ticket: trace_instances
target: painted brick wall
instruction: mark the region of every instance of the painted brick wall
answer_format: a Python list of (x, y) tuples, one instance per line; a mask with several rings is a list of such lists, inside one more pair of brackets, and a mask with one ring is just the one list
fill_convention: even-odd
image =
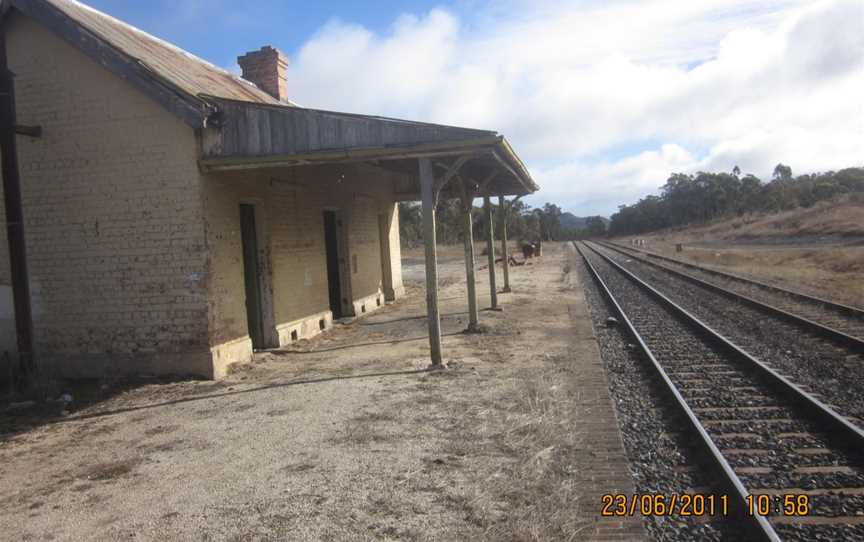
[[(201, 372), (210, 364), (207, 336), (206, 255), (196, 145), (194, 131), (121, 79), (117, 78), (32, 20), (15, 14), (7, 33), (11, 68), (16, 74), (18, 122), (44, 127), (42, 139), (18, 138), (26, 222), (26, 237), (33, 303), (36, 349), (43, 361), (52, 358), (65, 371), (99, 374), (118, 372)], [(8, 255), (5, 240), (0, 255), (0, 280), (8, 285)]]

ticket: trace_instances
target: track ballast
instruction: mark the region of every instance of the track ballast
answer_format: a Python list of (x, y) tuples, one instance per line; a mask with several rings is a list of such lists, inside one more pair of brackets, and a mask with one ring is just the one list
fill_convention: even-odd
[[(656, 368), (657, 377), (665, 381), (668, 389), (689, 421), (689, 429), (699, 440), (731, 502), (737, 521), (747, 523), (755, 540), (864, 540), (864, 462), (859, 452), (864, 448), (864, 432), (818, 399), (762, 363), (604, 255), (584, 246), (578, 247), (600, 286), (620, 309), (622, 324), (631, 327), (634, 344)], [(753, 507), (757, 495), (768, 495), (773, 505), (781, 502), (786, 495), (806, 495), (807, 514), (783, 514), (782, 506), (763, 517)]]

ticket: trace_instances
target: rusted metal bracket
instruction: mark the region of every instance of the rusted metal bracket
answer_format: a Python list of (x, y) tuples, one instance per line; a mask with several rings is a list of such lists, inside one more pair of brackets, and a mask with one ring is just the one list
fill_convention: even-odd
[(42, 126), (35, 126), (15, 125), (15, 134), (22, 135), (34, 138), (40, 138), (42, 135)]

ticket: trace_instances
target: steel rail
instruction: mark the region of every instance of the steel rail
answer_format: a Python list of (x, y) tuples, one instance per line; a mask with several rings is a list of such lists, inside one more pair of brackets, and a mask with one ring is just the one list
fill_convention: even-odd
[(812, 304), (821, 305), (825, 307), (858, 319), (864, 320), (864, 309), (853, 306), (838, 303), (814, 296), (732, 273), (706, 267), (639, 248), (625, 246), (611, 242), (600, 242), (599, 244), (613, 248), (618, 248), (644, 254), (650, 257), (670, 262), (717, 276), (756, 286), (766, 290), (783, 294)]
[(739, 347), (694, 315), (600, 251), (586, 244), (589, 248), (640, 288), (644, 290), (657, 299), (685, 322), (728, 351), (745, 367), (754, 371), (764, 378), (766, 382), (794, 402), (806, 408), (807, 414), (828, 425), (834, 433), (830, 434), (854, 451), (864, 449), (864, 431), (791, 381)]
[[(857, 353), (864, 353), (864, 338), (860, 338), (780, 308), (698, 278), (694, 276), (647, 259), (635, 256), (624, 248), (610, 243), (598, 243), (599, 245), (647, 264), (679, 277), (687, 281), (725, 296), (742, 302), (752, 307), (769, 313), (781, 319), (808, 330), (822, 337), (833, 341), (849, 348)], [(660, 258), (680, 263), (676, 260), (663, 257)], [(657, 255), (643, 252), (652, 256)], [(697, 265), (697, 269), (704, 270)], [(686, 264), (692, 267), (692, 264)]]
[(749, 514), (747, 510), (747, 499), (749, 492), (714, 442), (706, 430), (640, 335), (598, 272), (578, 244), (574, 242), (574, 246), (583, 259), (592, 276), (623, 322), (627, 331), (637, 343), (640, 349), (664, 384), (667, 391), (673, 398), (678, 408), (685, 416), (691, 428), (699, 437), (699, 442), (706, 451), (718, 470), (722, 475), (722, 483), (731, 493), (731, 503), (745, 520), (745, 525), (755, 539), (773, 542), (781, 542), (780, 537), (765, 517), (758, 514)]

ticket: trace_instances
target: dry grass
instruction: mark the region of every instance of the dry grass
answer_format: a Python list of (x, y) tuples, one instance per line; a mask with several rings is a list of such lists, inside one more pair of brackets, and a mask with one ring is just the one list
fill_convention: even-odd
[(704, 225), (675, 229), (658, 233), (647, 237), (676, 242), (714, 242), (718, 241), (771, 243), (776, 242), (785, 242), (792, 238), (809, 242), (818, 242), (820, 238), (835, 241), (848, 240), (852, 241), (864, 239), (864, 194), (850, 194), (828, 201), (821, 202), (809, 208), (801, 208), (775, 214), (758, 214), (716, 221)]
[(572, 430), (577, 419), (585, 414), (577, 404), (579, 379), (564, 356), (547, 356), (543, 367), (518, 371), (491, 397), (480, 403), (476, 401), (468, 403), (457, 438), (451, 440), (445, 452), (456, 457), (472, 457), (495, 456), (499, 460), (471, 465), (471, 475), (475, 483), (466, 485), (467, 492), (445, 495), (451, 506), (458, 506), (465, 519), (480, 528), (483, 540), (503, 541), (578, 540), (584, 526), (578, 518), (579, 497), (584, 491), (573, 482), (572, 476), (578, 469), (576, 462), (585, 436)]
[[(857, 306), (864, 306), (864, 195), (854, 194), (819, 204), (809, 209), (799, 209), (777, 214), (742, 217), (689, 228), (678, 229), (645, 236), (651, 250), (699, 264), (775, 283), (781, 286)], [(685, 245), (682, 253), (675, 253), (675, 244)]]
[(858, 306), (864, 306), (864, 247), (852, 247), (798, 248), (708, 248), (688, 247), (683, 254), (676, 254), (667, 247), (663, 252), (706, 266), (769, 281), (788, 288)]

